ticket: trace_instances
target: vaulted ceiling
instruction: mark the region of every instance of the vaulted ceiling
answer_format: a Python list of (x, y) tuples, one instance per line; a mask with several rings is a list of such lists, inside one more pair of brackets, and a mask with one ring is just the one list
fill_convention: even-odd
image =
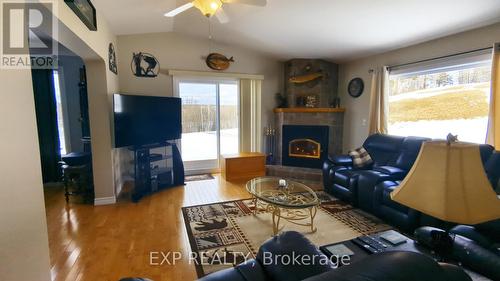
[[(242, 46), (268, 54), (280, 59), (287, 59), (296, 57), (323, 58), (344, 61), (419, 43), (463, 31), (500, 22), (500, 0), (268, 0), (267, 7), (256, 7), (239, 4), (227, 4), (224, 8), (231, 21), (226, 24), (221, 24), (214, 18), (210, 19), (214, 39), (218, 42)], [(164, 13), (189, 1), (173, 0), (92, 0), (96, 7), (110, 24), (113, 31), (118, 35), (172, 31), (198, 37), (208, 37), (209, 21), (197, 9), (192, 9), (173, 18), (163, 17)]]

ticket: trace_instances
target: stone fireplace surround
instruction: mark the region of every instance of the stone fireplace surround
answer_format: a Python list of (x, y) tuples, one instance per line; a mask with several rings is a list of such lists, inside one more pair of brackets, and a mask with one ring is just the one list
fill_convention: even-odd
[(275, 150), (276, 156), (276, 165), (282, 165), (282, 129), (283, 125), (290, 125), (329, 126), (329, 135), (328, 154), (341, 154), (342, 149), (344, 114), (345, 110), (344, 108), (279, 108), (274, 110), (275, 114), (276, 142), (276, 146)]
[(345, 108), (278, 108), (274, 110), (275, 116), (275, 127), (276, 131), (275, 148), (275, 161), (274, 165), (268, 165), (267, 170), (268, 175), (273, 176), (278, 176), (296, 178), (300, 178), (308, 180), (321, 180), (321, 169), (302, 168), (282, 165), (282, 145), (283, 139), (282, 131), (283, 125), (329, 126), (329, 131), (328, 154), (342, 154), (342, 148), (344, 116)]

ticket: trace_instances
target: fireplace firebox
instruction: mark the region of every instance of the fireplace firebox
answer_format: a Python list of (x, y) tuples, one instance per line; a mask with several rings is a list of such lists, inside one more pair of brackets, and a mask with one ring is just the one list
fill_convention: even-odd
[(282, 129), (283, 134), (282, 143), (282, 164), (288, 166), (316, 168), (321, 168), (322, 164), (328, 153), (329, 131), (329, 126), (315, 126), (293, 125), (284, 125)]
[(293, 157), (304, 158), (311, 158), (318, 159), (322, 156), (320, 155), (321, 149), (321, 144), (311, 139), (296, 139), (289, 142), (289, 156)]

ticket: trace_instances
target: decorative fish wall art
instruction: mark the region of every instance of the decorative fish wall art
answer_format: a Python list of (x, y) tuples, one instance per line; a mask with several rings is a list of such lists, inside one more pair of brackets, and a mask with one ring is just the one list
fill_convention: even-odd
[(212, 53), (208, 55), (206, 59), (206, 63), (208, 67), (214, 70), (222, 71), (228, 69), (230, 65), (234, 61), (233, 57), (228, 58), (225, 56), (221, 54), (217, 53)]
[(322, 78), (325, 76), (322, 71), (318, 71), (318, 72), (302, 75), (294, 76), (289, 78), (289, 82), (297, 84), (301, 84), (316, 80), (317, 79)]

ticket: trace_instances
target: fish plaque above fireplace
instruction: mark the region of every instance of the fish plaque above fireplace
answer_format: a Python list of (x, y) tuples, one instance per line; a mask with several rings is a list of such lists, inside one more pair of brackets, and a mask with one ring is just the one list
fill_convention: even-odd
[(329, 132), (329, 127), (327, 126), (290, 125), (284, 125), (282, 128), (283, 135), (282, 142), (282, 164), (288, 166), (316, 168), (321, 168), (322, 165), (328, 154)]
[(285, 63), (285, 86), (286, 96), (290, 107), (309, 108), (317, 108), (321, 107), (326, 108), (330, 106), (337, 96), (338, 80), (338, 65), (324, 60), (316, 59), (293, 59)]
[(289, 156), (293, 157), (304, 158), (308, 158), (321, 159), (321, 143), (318, 142), (311, 139), (294, 139), (289, 142)]

